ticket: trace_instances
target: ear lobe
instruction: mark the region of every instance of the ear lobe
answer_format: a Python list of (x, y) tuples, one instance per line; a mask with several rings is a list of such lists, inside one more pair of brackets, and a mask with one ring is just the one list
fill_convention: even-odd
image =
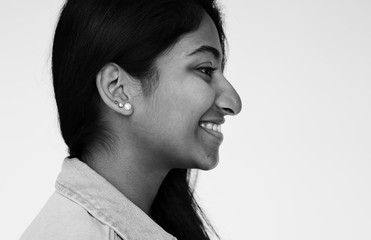
[(96, 84), (98, 92), (105, 105), (115, 111), (121, 114), (128, 115), (132, 113), (132, 108), (129, 112), (124, 108), (118, 106), (118, 102), (124, 104), (132, 98), (126, 94), (126, 88), (130, 86), (127, 83), (128, 80), (124, 70), (121, 67), (114, 63), (108, 63), (101, 69), (97, 75), (96, 80)]

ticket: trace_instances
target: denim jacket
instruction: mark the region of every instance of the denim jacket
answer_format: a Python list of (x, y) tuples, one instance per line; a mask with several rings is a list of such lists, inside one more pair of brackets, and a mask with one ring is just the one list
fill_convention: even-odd
[(83, 240), (87, 239), (92, 240), (121, 240), (176, 240), (176, 238), (169, 234), (157, 224), (139, 208), (129, 200), (111, 184), (87, 165), (76, 158), (66, 158), (63, 163), (62, 170), (57, 179), (56, 184), (56, 192), (54, 192), (41, 211), (22, 235), (20, 240)]

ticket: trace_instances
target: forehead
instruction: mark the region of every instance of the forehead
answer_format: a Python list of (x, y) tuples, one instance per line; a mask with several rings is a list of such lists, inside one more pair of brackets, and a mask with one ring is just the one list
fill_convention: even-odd
[[(224, 56), (221, 55), (222, 53), (218, 32), (214, 23), (206, 13), (199, 27), (196, 31), (183, 35), (175, 45), (171, 48), (169, 52), (166, 53), (168, 59), (181, 58), (187, 58), (191, 55), (202, 54), (210, 54), (210, 56), (215, 57), (215, 54), (212, 54), (212, 51), (202, 51), (210, 47), (218, 51), (221, 58), (215, 60), (221, 60)], [(200, 51), (196, 51), (199, 49), (204, 49)]]

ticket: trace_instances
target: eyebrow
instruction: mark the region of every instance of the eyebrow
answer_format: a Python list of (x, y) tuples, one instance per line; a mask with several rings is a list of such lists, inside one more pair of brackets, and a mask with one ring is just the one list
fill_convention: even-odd
[(200, 53), (210, 53), (218, 60), (222, 59), (221, 58), (221, 53), (215, 48), (211, 46), (205, 45), (202, 46), (196, 49), (192, 52), (189, 54), (187, 55), (190, 56)]

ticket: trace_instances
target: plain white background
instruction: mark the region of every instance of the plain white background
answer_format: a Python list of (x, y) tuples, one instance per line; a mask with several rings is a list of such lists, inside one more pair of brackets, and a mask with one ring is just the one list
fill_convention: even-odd
[[(229, 55), (226, 75), (239, 93), (243, 101), (243, 110), (238, 117), (229, 117), (223, 127), (225, 139), (220, 150), (221, 159), (217, 168), (200, 174), (197, 193), (200, 203), (223, 239), (286, 240), (338, 239), (371, 239), (371, 42), (371, 2), (364, 0), (306, 0), (300, 1), (288, 0), (274, 1), (222, 0), (226, 17), (226, 30), (229, 41)], [(54, 189), (54, 182), (66, 153), (66, 149), (59, 132), (50, 74), (50, 52), (53, 30), (63, 0), (18, 0), (8, 1), (0, 0), (0, 68), (1, 154), (0, 181), (1, 197), (0, 202), (2, 239), (17, 239), (39, 211)]]

